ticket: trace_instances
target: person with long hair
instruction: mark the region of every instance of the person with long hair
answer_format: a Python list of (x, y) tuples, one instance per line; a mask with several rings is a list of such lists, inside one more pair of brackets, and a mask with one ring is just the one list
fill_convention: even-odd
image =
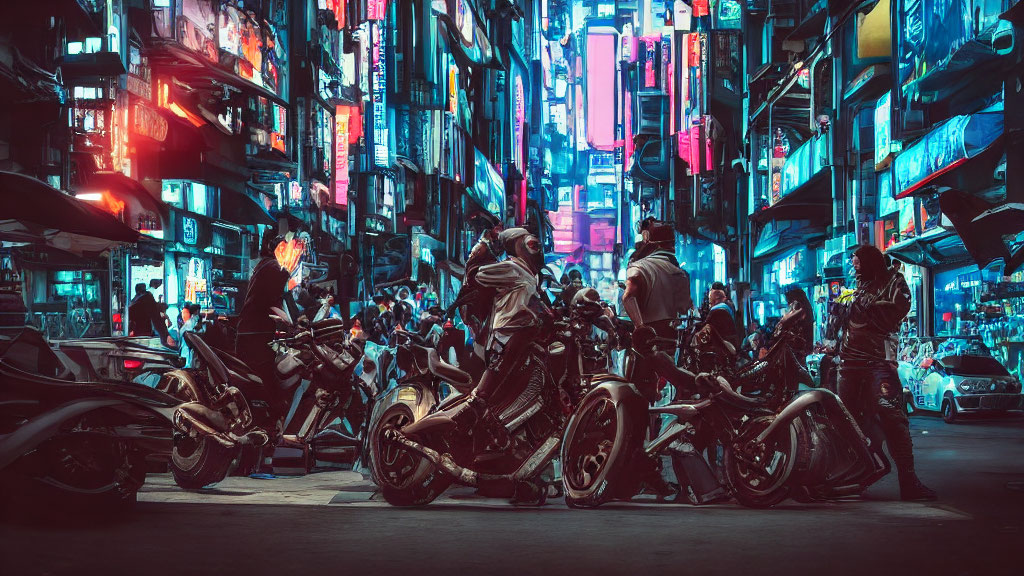
[(903, 275), (889, 265), (887, 257), (874, 246), (864, 245), (857, 249), (852, 258), (857, 278), (857, 288), (845, 320), (839, 345), (838, 390), (841, 399), (863, 426), (876, 416), (898, 473), (901, 499), (911, 501), (927, 501), (937, 499), (936, 493), (922, 483), (915, 472), (913, 449), (908, 420), (903, 405), (903, 390), (896, 368), (895, 334), (911, 308), (910, 290)]
[(784, 292), (789, 311), (799, 311), (803, 313), (801, 317), (797, 322), (799, 339), (794, 342), (793, 348), (798, 359), (802, 364), (806, 364), (806, 357), (812, 352), (814, 344), (814, 329), (815, 317), (813, 308), (804, 290), (798, 286), (791, 286)]

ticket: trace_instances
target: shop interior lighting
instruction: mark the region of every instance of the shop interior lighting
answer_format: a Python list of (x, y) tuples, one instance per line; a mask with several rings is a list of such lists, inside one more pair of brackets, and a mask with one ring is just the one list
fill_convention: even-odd
[(83, 42), (77, 41), (75, 42), (68, 42), (67, 47), (67, 55), (76, 55), (82, 53), (83, 49)]

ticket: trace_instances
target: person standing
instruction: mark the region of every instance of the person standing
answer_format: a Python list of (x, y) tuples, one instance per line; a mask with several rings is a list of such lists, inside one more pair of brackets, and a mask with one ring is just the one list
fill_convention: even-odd
[(875, 246), (865, 245), (856, 250), (852, 258), (857, 278), (857, 287), (845, 321), (839, 346), (838, 389), (840, 398), (862, 425), (877, 417), (898, 473), (901, 499), (909, 501), (928, 501), (937, 499), (937, 494), (922, 483), (916, 473), (908, 419), (903, 406), (903, 389), (897, 374), (896, 353), (893, 336), (911, 308), (910, 290), (903, 275), (888, 266), (886, 257)]
[[(647, 219), (640, 223), (642, 237), (628, 265), (626, 286), (622, 300), (624, 310), (637, 329), (647, 326), (660, 338), (676, 339), (675, 324), (680, 316), (692, 308), (689, 274), (680, 267), (674, 254), (675, 234), (671, 224), (659, 222), (653, 219)], [(631, 360), (626, 369), (627, 374), (649, 401), (656, 401), (660, 396), (657, 388), (658, 378), (653, 371), (638, 364)]]

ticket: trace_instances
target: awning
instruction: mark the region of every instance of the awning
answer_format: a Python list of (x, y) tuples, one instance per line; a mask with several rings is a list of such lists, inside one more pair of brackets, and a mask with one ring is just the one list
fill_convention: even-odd
[[(1008, 263), (1011, 259), (1010, 249), (1004, 237), (1015, 236), (1024, 230), (1024, 204), (1010, 203), (995, 207), (976, 196), (957, 190), (951, 190), (942, 194), (939, 199), (941, 211), (952, 223), (967, 251), (980, 268), (985, 268), (998, 260)], [(1004, 274), (1011, 274), (1013, 270), (1004, 270)]]
[[(913, 83), (926, 102), (944, 99), (980, 77), (990, 74), (997, 74), (1013, 65), (1016, 59), (1013, 55), (1014, 38), (1011, 24), (997, 20), (970, 38), (958, 39), (954, 45), (960, 44), (953, 52), (944, 57)], [(943, 31), (933, 31), (934, 35)], [(948, 35), (944, 40), (950, 42)]]
[(798, 221), (780, 225), (774, 228), (767, 227), (763, 230), (753, 251), (752, 256), (754, 260), (763, 260), (784, 251), (804, 246), (816, 239), (823, 239), (826, 235), (824, 226), (815, 226), (806, 221)]
[(264, 97), (282, 106), (288, 107), (287, 102), (273, 92), (246, 80), (240, 76), (208, 60), (204, 56), (186, 48), (174, 40), (162, 39), (152, 39), (147, 44), (144, 52), (153, 68), (158, 70), (164, 68), (173, 75), (188, 79), (190, 84), (195, 84), (198, 79), (209, 85), (201, 87), (214, 90), (220, 84), (227, 84), (239, 90)]
[(832, 201), (831, 186), (831, 169), (822, 169), (808, 180), (774, 204), (749, 216), (752, 221), (759, 222), (790, 220), (806, 220), (817, 225), (824, 225), (831, 220)]
[(273, 224), (277, 221), (265, 208), (261, 203), (247, 193), (231, 188), (221, 188), (221, 215), (222, 219), (238, 224)]
[(888, 255), (908, 264), (930, 267), (946, 264), (966, 264), (972, 260), (960, 238), (955, 232), (940, 227), (927, 232), (921, 236), (905, 240), (892, 245), (884, 252)]
[(954, 169), (980, 154), (995, 144), (1002, 134), (1004, 118), (1002, 102), (983, 111), (970, 115), (955, 116), (930, 132), (897, 156), (894, 163), (896, 199), (907, 197), (920, 190), (936, 178)]
[(861, 100), (876, 100), (890, 87), (890, 66), (886, 64), (874, 64), (867, 67), (848, 84), (843, 93), (844, 101)]
[(785, 39), (785, 41), (802, 40), (816, 36), (822, 35), (824, 32), (826, 19), (828, 15), (827, 2), (820, 1), (811, 7), (812, 12), (806, 16), (797, 26)]
[(45, 244), (78, 255), (97, 254), (122, 243), (135, 243), (140, 234), (107, 212), (55, 189), (40, 180), (18, 173), (0, 171), (0, 240)]
[(76, 193), (88, 193), (93, 192), (110, 193), (118, 200), (126, 203), (125, 212), (127, 221), (133, 223), (148, 213), (160, 217), (165, 224), (169, 215), (169, 208), (167, 204), (153, 196), (142, 184), (120, 172), (99, 171), (89, 175), (85, 183), (76, 189)]
[(126, 73), (119, 53), (113, 52), (97, 52), (93, 53), (68, 54), (57, 59), (60, 68), (62, 79), (66, 82), (80, 81), (90, 79), (96, 79), (121, 75)]

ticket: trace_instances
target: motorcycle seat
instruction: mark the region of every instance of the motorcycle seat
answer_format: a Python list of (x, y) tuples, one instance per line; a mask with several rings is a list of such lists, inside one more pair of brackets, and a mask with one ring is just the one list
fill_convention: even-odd
[(766, 403), (764, 399), (745, 396), (735, 391), (726, 379), (720, 376), (714, 377), (702, 373), (697, 379), (704, 379), (704, 382), (713, 381), (711, 387), (720, 391), (722, 400), (733, 406), (743, 409), (757, 409), (765, 407)]
[(441, 359), (439, 353), (435, 350), (429, 349), (427, 358), (429, 371), (436, 376), (446, 381), (454, 387), (460, 392), (467, 393), (474, 387), (474, 382), (470, 374), (453, 365), (450, 364)]
[(218, 383), (225, 384), (240, 381), (248, 381), (262, 385), (263, 383), (260, 377), (250, 371), (244, 362), (224, 351), (212, 348), (194, 332), (186, 332), (184, 336), (185, 341), (192, 349), (197, 354), (205, 361), (211, 373)]

